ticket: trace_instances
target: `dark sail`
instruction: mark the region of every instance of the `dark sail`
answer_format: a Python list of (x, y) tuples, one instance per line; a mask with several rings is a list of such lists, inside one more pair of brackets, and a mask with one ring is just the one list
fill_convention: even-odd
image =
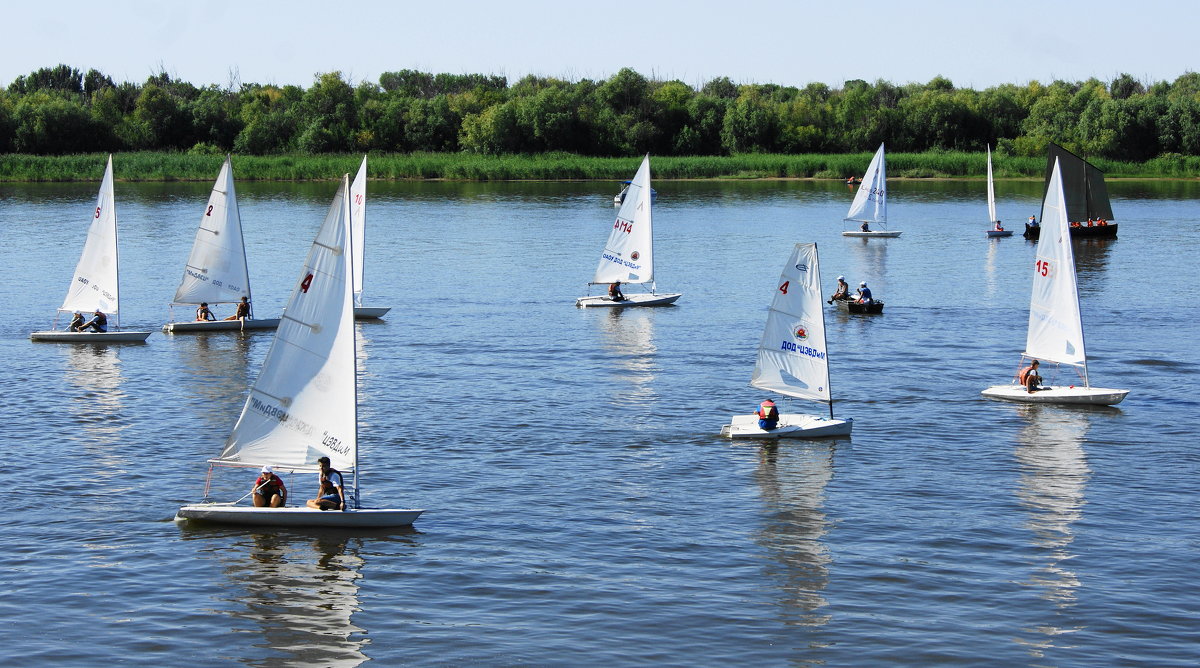
[(1048, 186), (1055, 159), (1059, 160), (1069, 222), (1083, 222), (1102, 219), (1111, 223), (1114, 219), (1102, 171), (1089, 163), (1058, 145), (1049, 143), (1044, 183)]

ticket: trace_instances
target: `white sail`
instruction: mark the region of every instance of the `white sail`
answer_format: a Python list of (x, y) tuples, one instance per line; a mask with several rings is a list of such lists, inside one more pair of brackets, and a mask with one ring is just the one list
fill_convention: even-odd
[(367, 159), (365, 155), (350, 188), (350, 198), (351, 246), (353, 250), (352, 266), (353, 270), (353, 288), (354, 304), (362, 307), (363, 276), (365, 237), (365, 209), (367, 177)]
[(1061, 171), (1056, 160), (1044, 200), (1040, 239), (1036, 251), (1026, 348), (1025, 355), (1069, 365), (1083, 366), (1086, 362), (1083, 332), (1077, 289), (1075, 266), (1070, 238)]
[(592, 283), (612, 283), (616, 281), (635, 283), (650, 283), (654, 281), (653, 271), (653, 244), (649, 155), (647, 154), (630, 184), (625, 199), (620, 208), (593, 279)]
[(112, 317), (119, 312), (117, 234), (112, 159), (110, 154), (106, 167), (84, 247), (66, 296), (60, 310), (88, 313), (98, 310)]
[(204, 209), (182, 279), (173, 299), (174, 304), (227, 303), (238, 302), (242, 296), (251, 298), (244, 242), (230, 159), (227, 157), (214, 184), (210, 197)]
[(995, 199), (993, 179), (993, 171), (990, 150), (990, 145), (988, 145), (987, 152), (987, 198), (989, 217), (989, 226), (994, 225), (997, 219), (996, 216)]
[(256, 382), (218, 461), (248, 465), (272, 464), (286, 468), (314, 467), (317, 457), (329, 456), (334, 468), (350, 471), (356, 463), (356, 391), (353, 319), (350, 272), (348, 177), (344, 180), (315, 239)]
[(881, 143), (868, 167), (845, 219), (862, 222), (886, 224), (887, 220), (886, 203), (886, 163), (884, 145)]
[(779, 280), (770, 309), (751, 382), (752, 386), (794, 397), (829, 403), (831, 398), (817, 248), (815, 243), (797, 243)]

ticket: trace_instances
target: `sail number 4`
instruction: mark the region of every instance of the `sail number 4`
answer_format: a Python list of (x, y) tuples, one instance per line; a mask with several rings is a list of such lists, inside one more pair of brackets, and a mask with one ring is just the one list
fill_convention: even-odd
[(306, 294), (308, 291), (314, 277), (312, 273), (308, 273), (300, 285), (301, 291)]

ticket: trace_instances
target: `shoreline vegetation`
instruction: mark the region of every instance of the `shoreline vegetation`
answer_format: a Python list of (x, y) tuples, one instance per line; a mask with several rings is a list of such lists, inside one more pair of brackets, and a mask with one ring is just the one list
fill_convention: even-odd
[[(375, 180), (529, 181), (626, 180), (636, 169), (642, 157), (593, 157), (561, 152), (517, 155), (485, 155), (466, 153), (368, 153), (370, 179)], [(740, 154), (728, 156), (652, 156), (655, 180), (847, 179), (861, 177), (872, 156), (872, 152), (841, 154)], [(233, 164), (238, 181), (317, 181), (334, 179), (356, 170), (363, 153), (336, 154), (233, 155)], [(141, 152), (114, 153), (114, 178), (127, 182), (211, 181), (222, 166), (223, 153)], [(0, 183), (97, 181), (101, 178), (107, 154), (101, 153), (67, 155), (0, 154)], [(888, 153), (888, 178), (985, 178), (987, 158), (983, 152), (929, 151), (920, 153)], [(1141, 162), (1125, 162), (1102, 159), (1089, 160), (1111, 178), (1200, 180), (1200, 156), (1164, 156)], [(1042, 179), (1045, 166), (1045, 158), (993, 155), (996, 179)]]

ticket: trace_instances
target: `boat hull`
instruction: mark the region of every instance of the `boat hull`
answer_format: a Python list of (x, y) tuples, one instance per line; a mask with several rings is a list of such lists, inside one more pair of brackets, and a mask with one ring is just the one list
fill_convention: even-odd
[(1009, 384), (989, 387), (981, 392), (984, 397), (1024, 403), (1091, 405), (1114, 405), (1121, 402), (1130, 390), (1090, 387), (1054, 387), (1046, 389), (1040, 389), (1032, 393), (1018, 385)]
[(389, 312), (391, 307), (376, 307), (354, 306), (354, 315), (355, 319), (379, 319)]
[[(1069, 232), (1072, 239), (1083, 238), (1117, 238), (1118, 223), (1110, 223), (1103, 226), (1095, 226), (1089, 227), (1085, 226), (1069, 227)], [(1040, 238), (1041, 226), (1031, 226), (1026, 222), (1023, 237), (1030, 240), (1036, 240)]]
[(401, 527), (410, 525), (423, 513), (424, 509), (355, 509), (344, 511), (323, 511), (305, 507), (265, 508), (216, 504), (195, 504), (181, 507), (176, 516), (176, 521), (189, 521), (246, 526), (268, 526), (346, 528), (356, 527), (371, 528)]
[(848, 237), (875, 238), (892, 238), (899, 237), (902, 233), (902, 231), (870, 231), (866, 232), (858, 231), (843, 231), (841, 236)]
[(986, 234), (988, 238), (995, 238), (1008, 237), (1013, 235), (1015, 233), (1011, 230), (1003, 230), (999, 231), (995, 230), (987, 230)]
[(852, 301), (838, 300), (838, 307), (852, 314), (881, 314), (884, 307), (884, 302), (878, 301), (868, 304), (862, 304)]
[(277, 329), (281, 319), (271, 319), (224, 320), (208, 321), (175, 322), (164, 324), (161, 330), (165, 333), (177, 334), (182, 333), (194, 333), (220, 331), (240, 331)]
[(733, 416), (731, 423), (722, 427), (721, 435), (733, 439), (752, 439), (817, 438), (847, 436), (851, 435), (853, 419), (837, 419), (805, 414), (781, 414), (777, 428), (769, 431), (761, 429), (758, 425), (759, 418), (756, 414)]
[(681, 293), (667, 294), (641, 293), (639, 294), (627, 294), (623, 301), (615, 301), (606, 296), (590, 296), (577, 298), (576, 307), (607, 307), (611, 308), (618, 307), (659, 306), (671, 305), (681, 297)]
[(44, 342), (71, 343), (144, 343), (152, 332), (146, 331), (83, 332), (73, 332), (58, 330), (36, 331), (30, 334), (31, 341)]

